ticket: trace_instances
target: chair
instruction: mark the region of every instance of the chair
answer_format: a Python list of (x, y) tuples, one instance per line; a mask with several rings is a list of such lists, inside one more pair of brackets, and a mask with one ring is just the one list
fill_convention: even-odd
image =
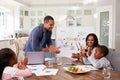
[(15, 47), (16, 45), (16, 52), (18, 60), (19, 62), (19, 60), (24, 58), (23, 49), (24, 46), (28, 38), (29, 37), (20, 37), (22, 38), (18, 38), (14, 39)]
[(109, 53), (106, 57), (111, 63), (112, 66), (114, 70), (120, 71), (120, 52), (115, 50), (116, 49), (109, 49)]

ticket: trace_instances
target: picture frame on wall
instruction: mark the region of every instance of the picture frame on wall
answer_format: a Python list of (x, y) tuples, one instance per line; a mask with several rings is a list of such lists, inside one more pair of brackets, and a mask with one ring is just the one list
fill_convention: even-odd
[(68, 20), (67, 22), (67, 26), (70, 27), (74, 26), (74, 21), (72, 20)]
[(29, 11), (25, 11), (24, 14), (26, 16), (30, 15), (29, 14)]
[(75, 25), (75, 18), (73, 16), (69, 15), (66, 17), (66, 25), (69, 27), (71, 27)]
[(76, 18), (76, 26), (78, 27), (82, 25), (82, 21), (80, 20), (83, 18), (80, 17), (78, 18)]

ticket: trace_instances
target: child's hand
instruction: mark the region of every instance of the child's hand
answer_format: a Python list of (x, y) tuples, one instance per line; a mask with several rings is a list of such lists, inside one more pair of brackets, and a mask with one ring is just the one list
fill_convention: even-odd
[(26, 56), (23, 61), (22, 59), (21, 62), (18, 63), (18, 68), (21, 69), (25, 69), (28, 61), (28, 58)]
[(81, 54), (84, 58), (86, 56), (86, 52), (84, 48), (81, 46), (80, 45)]
[(18, 68), (21, 69), (25, 69), (26, 67), (23, 63), (23, 62), (22, 60), (19, 64), (18, 62)]
[(25, 57), (24, 60), (24, 62), (23, 62), (25, 66), (27, 65), (28, 61), (28, 57)]
[(76, 53), (72, 53), (72, 58), (79, 58), (79, 54)]

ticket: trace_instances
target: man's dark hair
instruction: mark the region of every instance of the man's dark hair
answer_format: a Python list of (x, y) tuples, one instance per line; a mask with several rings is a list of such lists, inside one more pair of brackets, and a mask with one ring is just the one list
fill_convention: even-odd
[(101, 45), (97, 46), (97, 47), (104, 56), (107, 56), (109, 52), (108, 48), (107, 47), (103, 45)]
[(50, 19), (51, 20), (55, 21), (54, 20), (52, 16), (46, 16), (44, 19), (44, 23), (46, 21), (47, 23)]

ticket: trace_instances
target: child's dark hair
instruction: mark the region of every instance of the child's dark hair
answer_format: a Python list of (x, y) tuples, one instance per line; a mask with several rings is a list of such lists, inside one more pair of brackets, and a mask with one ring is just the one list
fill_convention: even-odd
[(108, 55), (109, 51), (107, 47), (103, 45), (101, 45), (97, 46), (97, 47), (103, 55), (104, 57)]
[(12, 50), (9, 48), (2, 48), (4, 49), (0, 49), (0, 80), (1, 80), (3, 71), (6, 66), (9, 66), (9, 62), (12, 58), (13, 60), (14, 55), (15, 55), (13, 50)]
[(87, 41), (89, 37), (89, 36), (93, 36), (95, 42), (94, 43), (94, 47), (97, 47), (98, 45), (98, 40), (97, 36), (93, 33), (91, 33), (87, 35), (86, 40), (86, 46), (87, 44), (88, 46)]

